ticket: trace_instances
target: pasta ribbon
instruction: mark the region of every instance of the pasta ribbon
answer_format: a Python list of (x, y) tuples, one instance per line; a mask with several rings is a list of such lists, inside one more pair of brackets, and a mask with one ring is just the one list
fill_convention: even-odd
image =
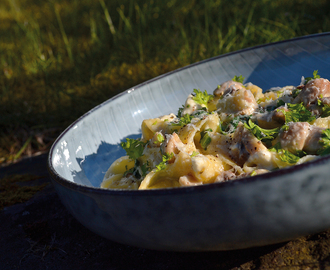
[(173, 113), (159, 117), (143, 120), (141, 127), (142, 136), (140, 140), (128, 139), (122, 145), (127, 155), (119, 158), (110, 166), (104, 177), (101, 187), (112, 189), (149, 189), (172, 188), (201, 185), (217, 182), (230, 181), (244, 177), (248, 177), (307, 162), (324, 155), (330, 154), (330, 82), (326, 79), (320, 78), (315, 71), (311, 77), (303, 81), (297, 86), (274, 87), (265, 92), (259, 87), (251, 83), (243, 84), (244, 78), (236, 75), (232, 80), (223, 83), (216, 88), (212, 94), (196, 89), (188, 96), (184, 105), (178, 109), (177, 116)]

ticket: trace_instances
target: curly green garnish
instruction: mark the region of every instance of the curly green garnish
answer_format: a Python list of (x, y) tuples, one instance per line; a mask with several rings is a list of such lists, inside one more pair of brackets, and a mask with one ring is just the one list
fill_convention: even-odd
[[(296, 164), (299, 160), (300, 158), (301, 157), (297, 155), (290, 152), (290, 151), (283, 149), (281, 149), (280, 142), (273, 146), (273, 147), (269, 149), (270, 151), (277, 152), (279, 155), (280, 160), (285, 163), (290, 164)], [(300, 153), (300, 155), (306, 154), (304, 153)]]
[(120, 143), (121, 147), (125, 150), (130, 159), (135, 160), (141, 156), (143, 155), (144, 148), (146, 144), (146, 143), (138, 139), (134, 139), (126, 138), (126, 142), (124, 142)]
[(174, 154), (173, 153), (167, 154), (167, 153), (164, 155), (162, 155), (162, 162), (161, 162), (157, 165), (156, 166), (156, 172), (166, 169), (167, 164), (169, 160), (171, 160), (174, 156)]
[(243, 83), (243, 82), (245, 78), (246, 77), (241, 76), (243, 75), (236, 76), (236, 74), (232, 80), (233, 81), (241, 83)]
[(201, 132), (201, 136), (200, 143), (203, 149), (206, 150), (208, 146), (211, 142), (212, 141), (210, 136), (209, 133), (210, 132), (212, 132), (212, 129), (207, 129)]
[(307, 84), (310, 80), (320, 78), (320, 75), (318, 75), (318, 70), (314, 70), (313, 75), (313, 77), (307, 77), (305, 78), (305, 82), (303, 83)]
[(181, 117), (180, 117), (178, 121), (175, 121), (171, 122), (171, 125), (176, 126), (181, 126), (181, 127), (185, 126), (190, 123), (193, 118), (193, 116), (188, 114), (186, 114)]
[(206, 90), (203, 92), (198, 89), (194, 89), (193, 91), (195, 94), (195, 95), (192, 99), (197, 103), (201, 105), (205, 105), (207, 107), (209, 101), (211, 101), (214, 97), (213, 95), (209, 95)]
[(322, 132), (321, 137), (321, 138), (319, 142), (321, 144), (322, 148), (319, 150), (318, 150), (317, 154), (322, 156), (330, 154), (330, 129), (326, 129)]
[(290, 110), (286, 111), (285, 109), (280, 109), (280, 110), (285, 116), (285, 122), (286, 124), (290, 122), (311, 122), (315, 120), (317, 118), (311, 114), (313, 113), (307, 109), (303, 104), (304, 103), (294, 104), (288, 103), (286, 107)]
[(251, 119), (249, 119), (247, 123), (244, 123), (244, 127), (251, 131), (255, 137), (259, 140), (272, 140), (276, 138), (280, 130), (280, 128), (269, 129), (265, 129), (260, 127), (254, 123), (253, 123)]

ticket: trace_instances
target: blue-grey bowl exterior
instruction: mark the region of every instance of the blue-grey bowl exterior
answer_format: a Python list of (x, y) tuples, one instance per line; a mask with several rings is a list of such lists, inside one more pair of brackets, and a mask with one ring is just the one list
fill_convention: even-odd
[(117, 158), (124, 154), (118, 144), (127, 137), (137, 138), (140, 134), (140, 125), (143, 119), (155, 117), (177, 111), (194, 88), (212, 92), (218, 84), (239, 75), (265, 89), (275, 86), (298, 85), (302, 75), (311, 76), (314, 70), (318, 70), (321, 77), (330, 78), (330, 33), (323, 33), (250, 48), (205, 60), (155, 78), (126, 91), (110, 99), (91, 110), (69, 126), (55, 141), (49, 153), (48, 165), (53, 183), (63, 203), (76, 219), (89, 229), (102, 236), (121, 243), (150, 249), (178, 251), (201, 251), (237, 249), (283, 242), (299, 236), (317, 232), (330, 228), (330, 157), (324, 157), (311, 162), (265, 174), (224, 183), (219, 183), (194, 187), (138, 191), (101, 189), (99, 186), (108, 167)]

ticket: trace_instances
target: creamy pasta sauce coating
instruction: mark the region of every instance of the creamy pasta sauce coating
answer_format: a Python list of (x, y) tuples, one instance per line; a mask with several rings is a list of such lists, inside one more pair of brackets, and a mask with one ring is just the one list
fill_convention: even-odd
[(309, 161), (330, 153), (330, 82), (326, 79), (320, 78), (314, 71), (314, 78), (303, 79), (300, 85), (273, 88), (267, 91), (263, 92), (261, 88), (251, 83), (244, 84), (235, 76), (234, 80), (224, 82), (215, 89), (212, 94), (195, 89), (187, 98), (184, 104), (177, 112), (143, 121), (141, 127), (142, 135), (140, 140), (128, 139), (120, 145), (126, 150), (127, 155), (116, 160), (110, 167), (104, 177), (101, 187), (112, 189), (141, 189), (172, 188), (208, 184), (216, 182), (232, 181), (244, 177), (249, 177)]

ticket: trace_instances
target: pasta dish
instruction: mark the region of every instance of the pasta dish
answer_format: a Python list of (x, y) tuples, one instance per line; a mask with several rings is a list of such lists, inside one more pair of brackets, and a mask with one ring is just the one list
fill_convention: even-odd
[(313, 77), (303, 78), (298, 86), (289, 86), (272, 88), (264, 92), (260, 87), (251, 83), (243, 84), (244, 78), (236, 75), (232, 80), (224, 82), (215, 89), (212, 94), (195, 89), (187, 98), (184, 105), (177, 112), (143, 121), (141, 127), (141, 139), (128, 139), (120, 144), (127, 154), (113, 162), (104, 177), (101, 187), (112, 189), (148, 189), (193, 186), (219, 182), (231, 181), (244, 177), (250, 177), (313, 160), (330, 153), (330, 81), (321, 77), (314, 70)]

